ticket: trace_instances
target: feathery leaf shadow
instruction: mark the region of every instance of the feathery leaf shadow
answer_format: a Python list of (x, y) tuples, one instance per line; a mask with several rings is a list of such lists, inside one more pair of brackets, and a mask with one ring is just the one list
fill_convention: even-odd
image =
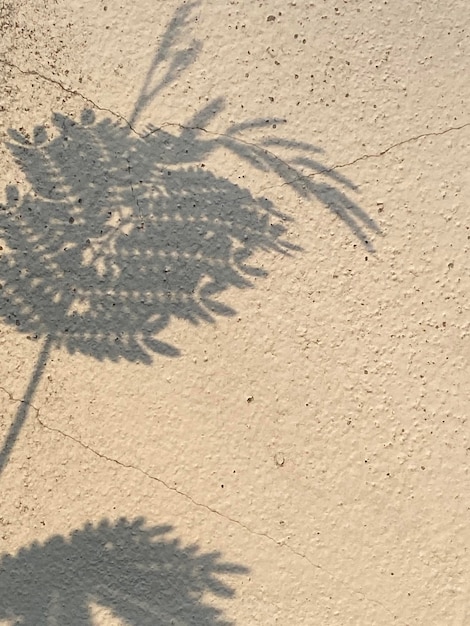
[[(366, 232), (380, 232), (374, 221), (347, 195), (356, 188), (345, 176), (325, 167), (311, 156), (322, 151), (307, 143), (266, 136), (259, 144), (246, 140), (247, 129), (262, 129), (268, 122), (259, 119), (233, 124), (225, 133), (213, 134), (203, 128), (224, 108), (223, 98), (213, 99), (184, 125), (165, 125), (139, 134), (133, 126), (145, 108), (194, 60), (200, 44), (192, 40), (186, 49), (184, 40), (191, 13), (197, 3), (180, 6), (163, 35), (129, 121), (120, 116), (98, 118), (94, 110), (84, 108), (78, 120), (57, 111), (49, 124), (37, 125), (31, 132), (9, 128), (7, 146), (28, 181), (29, 189), (21, 190), (10, 184), (5, 191), (6, 201), (0, 205), (0, 314), (5, 321), (32, 338), (44, 338), (43, 347), (28, 388), (0, 452), (0, 473), (5, 465), (24, 422), (50, 351), (58, 346), (99, 359), (123, 359), (150, 364), (155, 353), (171, 357), (180, 355), (179, 348), (158, 337), (174, 317), (194, 324), (213, 323), (217, 316), (234, 316), (235, 308), (221, 300), (221, 294), (230, 288), (252, 289), (255, 279), (266, 276), (266, 270), (253, 260), (262, 252), (288, 255), (301, 249), (288, 241), (287, 228), (291, 217), (277, 209), (267, 197), (254, 194), (236, 182), (211, 172), (204, 161), (220, 147), (260, 171), (272, 172), (304, 198), (315, 200), (337, 214), (366, 247), (371, 248)], [(294, 156), (283, 160), (271, 150), (274, 145)]]
[(53, 536), (44, 544), (34, 543), (13, 555), (4, 555), (0, 560), (0, 621), (25, 626), (46, 626), (52, 623), (87, 626), (93, 625), (92, 608), (106, 609), (130, 626), (148, 624), (168, 624), (220, 626), (230, 626), (233, 622), (225, 620), (220, 610), (207, 603), (207, 596), (232, 598), (235, 591), (226, 583), (227, 578), (248, 573), (247, 567), (222, 561), (220, 552), (202, 553), (196, 544), (185, 546), (177, 539), (169, 539), (170, 526), (146, 527), (143, 518), (132, 520), (122, 518), (114, 524), (105, 519), (96, 526), (88, 524), (68, 537)]

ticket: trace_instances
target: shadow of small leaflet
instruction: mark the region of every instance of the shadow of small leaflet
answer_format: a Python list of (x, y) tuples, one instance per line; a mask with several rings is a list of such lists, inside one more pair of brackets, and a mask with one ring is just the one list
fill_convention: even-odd
[(234, 623), (224, 620), (220, 610), (206, 603), (207, 594), (222, 598), (232, 598), (235, 591), (223, 581), (223, 577), (246, 574), (249, 570), (242, 566), (222, 561), (220, 553), (201, 553), (197, 545), (182, 546), (179, 540), (165, 537), (171, 530), (170, 526), (145, 527), (142, 517), (131, 521), (124, 518), (113, 524), (104, 519), (97, 527), (90, 524), (66, 537), (54, 536), (43, 544), (35, 543), (14, 555), (4, 555), (0, 562), (0, 621), (25, 626), (45, 626), (49, 624), (77, 624), (93, 626), (92, 611), (94, 607), (110, 610), (113, 615), (130, 625), (165, 624), (228, 626)]
[[(223, 107), (223, 99), (212, 100), (186, 124), (149, 129), (141, 136), (133, 127), (145, 107), (193, 61), (200, 45), (193, 41), (188, 48), (173, 50), (182, 40), (193, 4), (179, 8), (162, 38), (129, 122), (122, 117), (98, 119), (92, 109), (83, 109), (79, 120), (55, 112), (50, 129), (38, 124), (31, 133), (10, 128), (8, 147), (29, 182), (29, 190), (22, 194), (14, 185), (6, 186), (6, 203), (0, 205), (0, 280), (1, 314), (5, 321), (32, 338), (45, 338), (27, 390), (0, 451), (0, 474), (4, 468), (23, 425), (52, 347), (62, 347), (100, 360), (121, 358), (150, 364), (154, 353), (174, 357), (180, 353), (177, 347), (162, 341), (158, 336), (174, 317), (194, 324), (214, 322), (216, 316), (234, 316), (234, 309), (220, 300), (220, 294), (229, 288), (250, 289), (254, 278), (266, 276), (266, 271), (249, 261), (259, 251), (289, 254), (300, 249), (286, 241), (286, 224), (291, 218), (277, 210), (272, 202), (209, 170), (203, 161), (220, 147), (257, 169), (275, 173), (303, 197), (315, 199), (338, 215), (367, 247), (366, 231), (379, 232), (375, 223), (346, 194), (355, 186), (341, 174), (327, 169), (311, 156), (322, 151), (309, 144), (267, 137), (257, 145), (239, 136), (244, 130), (266, 127), (266, 120), (253, 120), (230, 126), (225, 133), (214, 135), (203, 128)], [(295, 154), (291, 164), (270, 151), (273, 144)], [(308, 168), (310, 177), (299, 171), (297, 167)]]

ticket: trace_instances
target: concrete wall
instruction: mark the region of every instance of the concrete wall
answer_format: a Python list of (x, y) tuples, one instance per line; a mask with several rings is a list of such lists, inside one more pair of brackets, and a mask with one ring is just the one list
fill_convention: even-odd
[(27, 0), (0, 7), (0, 130), (1, 134), (0, 237), (0, 624), (151, 624), (463, 625), (470, 623), (469, 524), (469, 282), (470, 11), (466, 1), (269, 1)]

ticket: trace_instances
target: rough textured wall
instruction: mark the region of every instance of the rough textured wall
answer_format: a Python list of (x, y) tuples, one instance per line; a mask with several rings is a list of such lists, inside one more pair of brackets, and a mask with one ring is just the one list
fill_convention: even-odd
[(0, 622), (7, 624), (163, 624), (464, 625), (470, 623), (469, 522), (469, 303), (470, 10), (465, 0), (441, 1), (201, 1), (30, 0), (0, 4), (0, 146), (2, 167), (0, 193)]

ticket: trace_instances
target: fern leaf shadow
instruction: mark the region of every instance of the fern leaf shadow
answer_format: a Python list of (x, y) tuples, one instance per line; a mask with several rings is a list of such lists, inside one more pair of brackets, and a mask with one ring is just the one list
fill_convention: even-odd
[[(10, 184), (5, 189), (6, 201), (0, 205), (0, 315), (4, 321), (34, 339), (43, 339), (43, 348), (23, 401), (0, 453), (0, 474), (27, 415), (27, 405), (32, 401), (49, 353), (57, 346), (101, 360), (125, 360), (150, 364), (155, 353), (176, 358), (181, 348), (161, 339), (161, 334), (173, 318), (194, 324), (213, 323), (218, 316), (233, 316), (236, 310), (220, 298), (229, 288), (246, 289), (254, 287), (255, 280), (268, 274), (259, 261), (260, 252), (287, 255), (301, 251), (287, 239), (291, 218), (264, 196), (211, 171), (204, 163), (219, 147), (256, 170), (274, 173), (282, 185), (289, 185), (302, 197), (336, 214), (366, 248), (374, 251), (369, 235), (380, 234), (378, 226), (350, 196), (357, 188), (342, 174), (321, 164), (317, 156), (322, 150), (306, 142), (266, 135), (257, 143), (246, 139), (249, 131), (260, 131), (273, 122), (260, 119), (235, 122), (222, 134), (211, 133), (204, 128), (223, 110), (224, 98), (213, 98), (184, 125), (151, 126), (141, 135), (133, 128), (145, 108), (195, 60), (201, 45), (196, 39), (188, 42), (186, 34), (196, 2), (181, 5), (163, 33), (129, 121), (119, 115), (98, 118), (94, 110), (84, 109), (76, 119), (56, 111), (49, 123), (39, 124), (31, 130), (9, 128), (7, 146), (29, 184), (22, 189)], [(289, 154), (282, 159), (272, 148)]]
[(28, 626), (45, 626), (50, 623), (93, 625), (92, 613), (93, 607), (106, 609), (130, 626), (153, 623), (204, 624), (211, 626), (229, 626), (234, 623), (224, 619), (220, 610), (207, 603), (207, 597), (234, 598), (234, 591), (226, 580), (247, 573), (247, 567), (222, 561), (220, 553), (202, 553), (197, 545), (183, 546), (179, 540), (168, 537), (171, 526), (146, 527), (143, 518), (131, 520), (123, 518), (115, 523), (104, 520), (96, 527), (90, 524), (66, 537), (56, 535), (43, 544), (35, 543), (13, 555), (4, 555), (0, 561), (0, 621)]
[(150, 363), (152, 351), (175, 357), (180, 351), (156, 338), (174, 316), (194, 324), (213, 322), (216, 315), (234, 315), (233, 308), (221, 302), (216, 296), (230, 287), (243, 289), (253, 286), (252, 278), (266, 274), (261, 268), (249, 264), (249, 258), (258, 250), (288, 254), (297, 248), (284, 239), (287, 217), (280, 214), (266, 198), (254, 198), (249, 191), (195, 164), (194, 159), (211, 149), (210, 145), (199, 146), (190, 163), (182, 165), (181, 151), (189, 161), (188, 151), (175, 135), (162, 131), (143, 140), (108, 118), (97, 122), (92, 111), (85, 110), (79, 123), (59, 113), (52, 119), (60, 134), (50, 141), (44, 139), (46, 129), (37, 127), (33, 143), (24, 135), (11, 131), (8, 145), (32, 187), (20, 200), (17, 188), (7, 187), (7, 202), (0, 213), (0, 230), (6, 254), (3, 264), (3, 291), (5, 319), (19, 330), (34, 336), (52, 337), (54, 346), (61, 344), (72, 353), (79, 352), (101, 359), (126, 359)]
[[(293, 166), (262, 147), (235, 140), (228, 133), (210, 140), (184, 128), (179, 134), (158, 129), (142, 138), (125, 126), (106, 118), (97, 120), (93, 111), (85, 109), (79, 122), (58, 112), (52, 118), (52, 139), (44, 126), (37, 126), (31, 135), (10, 128), (8, 146), (28, 180), (31, 189), (22, 196), (15, 186), (6, 187), (6, 203), (0, 206), (0, 237), (3, 243), (2, 274), (3, 318), (20, 331), (35, 337), (49, 336), (53, 346), (64, 345), (71, 353), (80, 352), (101, 360), (122, 358), (149, 363), (154, 352), (177, 357), (179, 349), (156, 338), (174, 316), (196, 325), (236, 313), (232, 307), (220, 301), (219, 295), (230, 287), (245, 289), (253, 286), (253, 278), (266, 276), (266, 270), (249, 262), (258, 250), (286, 254), (301, 250), (288, 242), (286, 232), (291, 217), (281, 212), (265, 197), (256, 197), (247, 189), (202, 167), (204, 158), (221, 145), (256, 167), (274, 171), (305, 197), (314, 197), (337, 214), (367, 246), (367, 230), (378, 232), (375, 222), (345, 193), (354, 186), (343, 176), (331, 171), (329, 182), (299, 175)], [(297, 157), (319, 173), (322, 165), (308, 157)], [(304, 144), (291, 143), (290, 148), (304, 149)]]

